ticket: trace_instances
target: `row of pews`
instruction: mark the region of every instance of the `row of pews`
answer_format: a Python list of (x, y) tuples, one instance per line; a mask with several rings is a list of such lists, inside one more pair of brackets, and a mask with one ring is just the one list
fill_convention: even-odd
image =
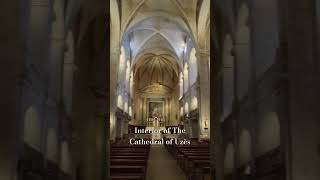
[(147, 165), (149, 154), (150, 146), (144, 145), (129, 145), (126, 141), (125, 143), (121, 142), (119, 143), (112, 143), (111, 147), (110, 166), (111, 180), (145, 180), (146, 178)]
[(189, 180), (210, 180), (210, 175), (211, 163), (210, 156), (209, 143), (193, 142), (192, 141), (191, 145), (185, 145), (181, 146), (177, 145), (166, 145), (166, 146), (168, 150), (171, 154), (177, 161), (182, 170), (185, 172), (188, 177)]

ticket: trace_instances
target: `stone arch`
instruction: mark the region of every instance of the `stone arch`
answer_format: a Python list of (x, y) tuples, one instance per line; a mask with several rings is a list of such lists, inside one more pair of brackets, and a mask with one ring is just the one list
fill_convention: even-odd
[(40, 122), (38, 113), (35, 107), (31, 106), (26, 110), (24, 120), (24, 142), (33, 148), (40, 151), (41, 147), (41, 124)]
[[(190, 39), (191, 39), (197, 51), (199, 50), (197, 38), (196, 40), (197, 35), (194, 33), (196, 30), (195, 28), (194, 31), (186, 17), (186, 15), (187, 14), (183, 13), (183, 10), (180, 5), (173, 1), (174, 5), (175, 4), (182, 14), (181, 17), (175, 15), (160, 11), (151, 12), (143, 13), (139, 13), (139, 15), (136, 14), (137, 12), (132, 13), (123, 27), (121, 34), (121, 38), (119, 39), (123, 39), (123, 38), (127, 32), (128, 32), (138, 24), (143, 21), (149, 18), (156, 17), (163, 17), (168, 19), (176, 24), (180, 27), (181, 27), (183, 31), (190, 35)], [(139, 11), (137, 10), (142, 6), (144, 2), (141, 2), (135, 11)]]
[(145, 2), (142, 2), (137, 9), (134, 10), (137, 11), (132, 13), (123, 27), (124, 27), (121, 32), (121, 38), (119, 39), (123, 39), (122, 38), (126, 32), (137, 24), (149, 18), (154, 17), (160, 17), (158, 16), (164, 17), (174, 22), (184, 29), (183, 30), (191, 35), (191, 39), (195, 42), (195, 36), (191, 27), (184, 15), (182, 14), (181, 18), (177, 18), (177, 16), (164, 12), (160, 11), (150, 12), (145, 13), (141, 13), (141, 16), (139, 17), (136, 16), (136, 14), (138, 10), (143, 4)]
[(224, 164), (224, 168), (225, 170), (224, 169), (225, 174), (231, 174), (234, 170), (234, 145), (231, 143), (229, 143), (226, 147), (225, 154)]
[(143, 56), (148, 53), (157, 54), (167, 54), (168, 56), (172, 56), (177, 62), (180, 66), (183, 64), (179, 61), (179, 57), (170, 49), (168, 48), (164, 49), (166, 48), (152, 48), (154, 49), (149, 49), (140, 51), (136, 56), (132, 58), (132, 59), (131, 67), (133, 67), (139, 59)]
[(224, 91), (223, 98), (223, 118), (220, 120), (224, 120), (232, 111), (233, 102), (234, 96), (234, 56), (232, 55), (233, 47), (233, 42), (231, 37), (229, 33), (225, 38), (224, 40), (223, 47), (223, 93)]
[(280, 124), (278, 116), (276, 112), (268, 112), (263, 115), (263, 117), (259, 118), (258, 125), (258, 143), (257, 141), (258, 146), (257, 147), (258, 155), (261, 155), (276, 148), (280, 146)]
[[(139, 54), (141, 54), (144, 50), (144, 49), (148, 43), (148, 42), (152, 41), (154, 37), (159, 36), (168, 43), (168, 44), (170, 48), (166, 49), (170, 52), (174, 54), (174, 56), (178, 57), (176, 46), (174, 44), (168, 35), (165, 34), (167, 33), (161, 32), (161, 31), (154, 28), (147, 28), (139, 27), (134, 29), (143, 30), (148, 30), (152, 32), (152, 34), (151, 34), (146, 38), (144, 40), (139, 46), (136, 51), (140, 53), (136, 54), (134, 54), (132, 59), (133, 59), (134, 63), (138, 58)], [(130, 32), (132, 32), (131, 30)], [(180, 58), (176, 58), (178, 59)]]
[(237, 21), (235, 44), (235, 50), (237, 58), (237, 75), (236, 75), (238, 84), (238, 96), (240, 99), (245, 96), (245, 95), (248, 91), (251, 70), (250, 67), (251, 56), (250, 55), (251, 51), (250, 50), (251, 46), (250, 39), (250, 33), (251, 33), (248, 25), (249, 19), (249, 9), (247, 5), (248, 4), (243, 3), (240, 7), (238, 13)]
[(251, 137), (250, 132), (246, 129), (242, 129), (240, 136), (239, 143), (239, 157), (240, 163), (241, 165), (246, 163), (250, 161), (251, 157)]

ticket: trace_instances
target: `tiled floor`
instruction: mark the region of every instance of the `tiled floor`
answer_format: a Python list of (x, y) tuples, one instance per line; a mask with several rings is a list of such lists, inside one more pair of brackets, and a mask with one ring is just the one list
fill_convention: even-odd
[(171, 156), (164, 146), (157, 145), (155, 146), (151, 146), (148, 165), (147, 176), (147, 180), (187, 180), (187, 178), (183, 172), (178, 165), (176, 160)]

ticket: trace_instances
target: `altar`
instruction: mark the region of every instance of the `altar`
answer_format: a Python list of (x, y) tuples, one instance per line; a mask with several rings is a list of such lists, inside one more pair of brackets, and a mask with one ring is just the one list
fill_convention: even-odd
[(165, 118), (152, 117), (148, 117), (150, 118), (147, 118), (147, 126), (150, 127), (165, 127)]

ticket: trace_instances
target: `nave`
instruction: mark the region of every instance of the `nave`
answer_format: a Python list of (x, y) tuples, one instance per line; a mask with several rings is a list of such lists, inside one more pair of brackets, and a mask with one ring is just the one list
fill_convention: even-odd
[(110, 167), (111, 177), (112, 180), (159, 180), (163, 179), (170, 180), (210, 180), (211, 159), (208, 142), (193, 142), (190, 146), (172, 145), (130, 145), (125, 141), (112, 142)]
[[(320, 2), (315, 0), (87, 0), (12, 0), (1, 2), (0, 64), (1, 79), (0, 180), (110, 180), (112, 173), (111, 169), (112, 144), (138, 135), (132, 135), (132, 127), (150, 128), (179, 127), (186, 130), (185, 139), (210, 142), (210, 178), (217, 180), (246, 179), (263, 180), (320, 180), (320, 174), (320, 120), (320, 77), (319, 47)], [(144, 154), (137, 162), (138, 179), (147, 177), (146, 164), (147, 146), (141, 150), (129, 150), (125, 147), (119, 147), (122, 151)], [(207, 177), (208, 157), (196, 159), (200, 172)], [(174, 157), (180, 169), (184, 172), (188, 161), (186, 155)], [(129, 162), (115, 159), (112, 163), (122, 174), (121, 167)], [(171, 155), (177, 151), (167, 146)]]
[(177, 160), (172, 156), (171, 155), (164, 146), (165, 145), (153, 145), (152, 147), (151, 145), (150, 156), (148, 166), (147, 176), (147, 180), (160, 180), (164, 179), (173, 180), (187, 180), (187, 177), (178, 165)]
[[(169, 139), (173, 142), (182, 145), (172, 145), (162, 144), (161, 146), (151, 145), (146, 168), (146, 180), (170, 179), (175, 180), (208, 180), (211, 176), (211, 156), (209, 148), (210, 138), (210, 82), (210, 1), (190, 1), (184, 4), (185, 10), (181, 10), (178, 2), (168, 1), (148, 0), (137, 6), (135, 13), (131, 14), (127, 10), (133, 7), (126, 0), (120, 0), (121, 4), (114, 1), (110, 2), (115, 8), (111, 10), (111, 23), (118, 24), (125, 23), (125, 28), (121, 29), (120, 40), (112, 37), (117, 33), (116, 27), (111, 34), (111, 43), (120, 48), (110, 56), (115, 59), (110, 75), (113, 80), (110, 85), (110, 137), (111, 143), (130, 142), (132, 137), (138, 143), (150, 138), (152, 143)], [(199, 16), (189, 17), (198, 22), (193, 27), (199, 31), (195, 32), (190, 28), (191, 22), (185, 19), (184, 12), (188, 9)], [(128, 21), (124, 21), (124, 17), (130, 17)], [(196, 147), (205, 142), (204, 147)], [(111, 167), (111, 177), (113, 172)], [(163, 133), (156, 133), (158, 131)]]

